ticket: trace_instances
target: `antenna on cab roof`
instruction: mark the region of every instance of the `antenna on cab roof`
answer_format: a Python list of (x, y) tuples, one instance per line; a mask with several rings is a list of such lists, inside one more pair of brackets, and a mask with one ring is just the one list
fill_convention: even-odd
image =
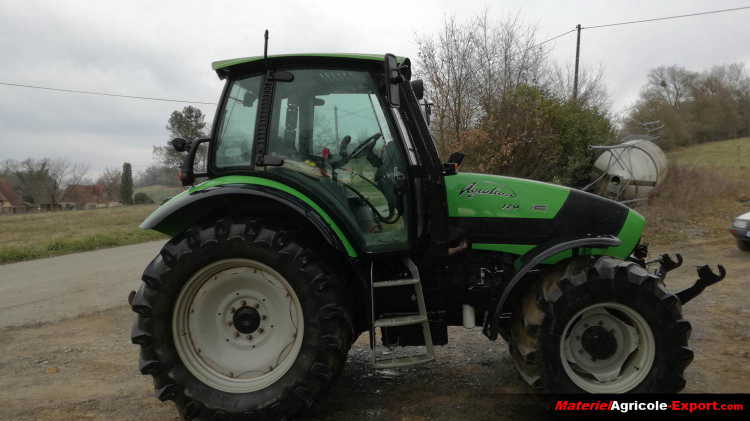
[(264, 63), (266, 71), (268, 71), (268, 60), (267, 56), (268, 46), (269, 33), (268, 29), (266, 29), (264, 35)]

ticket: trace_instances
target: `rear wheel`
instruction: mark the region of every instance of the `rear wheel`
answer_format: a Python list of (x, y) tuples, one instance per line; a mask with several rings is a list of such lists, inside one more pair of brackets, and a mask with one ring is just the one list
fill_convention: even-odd
[(211, 226), (194, 228), (170, 241), (144, 272), (143, 283), (132, 301), (133, 310), (138, 314), (132, 333), (132, 341), (141, 346), (140, 359), (141, 373), (153, 375), (157, 398), (163, 400), (173, 400), (185, 419), (278, 419), (290, 417), (316, 404), (341, 371), (353, 338), (348, 295), (336, 272), (329, 269), (319, 254), (294, 239), (289, 233), (250, 221), (222, 220)]
[(549, 392), (562, 393), (614, 393), (677, 392), (685, 386), (683, 371), (692, 360), (694, 353), (686, 346), (691, 329), (689, 322), (682, 319), (681, 304), (675, 295), (668, 292), (661, 282), (636, 264), (602, 256), (593, 264), (587, 259), (577, 260), (549, 272), (528, 291), (516, 308), (515, 320), (511, 330), (511, 352), (516, 366), (524, 379), (533, 386)]

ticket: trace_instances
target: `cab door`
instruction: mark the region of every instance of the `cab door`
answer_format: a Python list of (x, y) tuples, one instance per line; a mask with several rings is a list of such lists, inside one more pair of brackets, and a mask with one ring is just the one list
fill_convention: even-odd
[(383, 99), (374, 73), (368, 70), (312, 68), (298, 69), (283, 69), (293, 74), (293, 81), (277, 83), (274, 90), (267, 153), (283, 162), (280, 166), (265, 167), (277, 177), (285, 178), (293, 183), (302, 184), (316, 196), (332, 206), (356, 231), (366, 252), (376, 253), (409, 249), (412, 217), (412, 197), (407, 179), (408, 163), (397, 122)]

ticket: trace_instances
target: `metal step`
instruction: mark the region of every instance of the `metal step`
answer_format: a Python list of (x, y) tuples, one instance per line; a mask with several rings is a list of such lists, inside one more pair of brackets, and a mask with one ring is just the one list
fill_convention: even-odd
[(399, 279), (397, 280), (389, 280), (385, 281), (373, 282), (373, 288), (392, 287), (417, 284), (421, 281), (418, 279)]
[[(370, 292), (371, 302), (371, 317), (370, 340), (372, 366), (377, 369), (400, 368), (426, 363), (434, 360), (434, 352), (428, 316), (418, 269), (414, 262), (408, 257), (404, 257), (403, 262), (410, 274), (409, 278), (403, 279), (379, 281), (372, 279)], [(378, 360), (375, 348), (376, 338), (376, 329), (408, 325), (421, 325), (424, 338), (425, 348), (424, 354)], [(418, 314), (380, 319), (375, 318), (374, 288), (405, 286), (407, 285), (413, 286), (416, 300)], [(371, 262), (371, 273), (372, 275), (375, 262)]]
[(422, 354), (422, 355), (394, 358), (378, 360), (373, 364), (376, 369), (386, 369), (406, 367), (430, 362), (434, 360), (434, 356), (429, 354)]
[(375, 320), (375, 327), (391, 327), (411, 325), (421, 324), (428, 321), (427, 317), (419, 314), (415, 315), (403, 316), (388, 318), (379, 319)]

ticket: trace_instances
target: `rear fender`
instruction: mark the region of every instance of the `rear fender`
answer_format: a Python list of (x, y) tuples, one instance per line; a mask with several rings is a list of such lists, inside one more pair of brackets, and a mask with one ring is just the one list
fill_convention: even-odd
[(265, 185), (253, 184), (227, 184), (211, 186), (196, 186), (172, 198), (149, 216), (139, 227), (146, 229), (151, 229), (174, 236), (212, 215), (222, 214), (229, 215), (253, 216), (244, 214), (243, 208), (252, 208), (252, 202), (256, 200), (258, 204), (271, 202), (285, 210), (289, 210), (303, 218), (312, 225), (328, 244), (337, 250), (344, 252), (351, 258), (356, 258), (358, 254), (347, 236), (325, 210), (303, 194), (280, 183), (266, 182)]

